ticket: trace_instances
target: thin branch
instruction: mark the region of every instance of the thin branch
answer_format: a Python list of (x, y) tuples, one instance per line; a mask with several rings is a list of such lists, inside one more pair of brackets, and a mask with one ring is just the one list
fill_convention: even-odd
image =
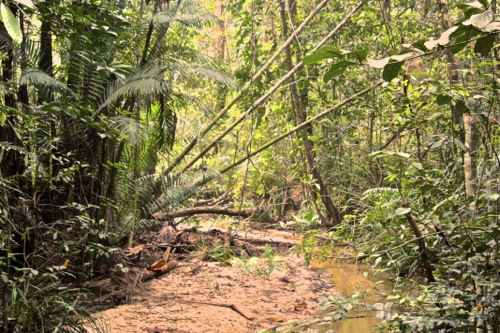
[(324, 111), (304, 122), (296, 126), (290, 130), (267, 143), (251, 153), (246, 156), (235, 162), (231, 165), (219, 171), (222, 174), (228, 171), (242, 163), (248, 159), (256, 155), (297, 131), (306, 126), (334, 111), (351, 102), (357, 98), (367, 93), (373, 89), (381, 85), (385, 81), (381, 81), (377, 83), (344, 100), (332, 107)]
[[(283, 77), (265, 94), (255, 101), (249, 109), (239, 118), (235, 121), (223, 132), (193, 158), (182, 170), (182, 172), (186, 171), (208, 152), (212, 147), (229, 133), (239, 124), (246, 119), (247, 116), (263, 103), (298, 71), (303, 68), (303, 62), (301, 61)], [(361, 9), (364, 3), (362, 1), (358, 6), (347, 15), (330, 33), (311, 50), (313, 53), (324, 45), (344, 26), (355, 13)], [(288, 46), (288, 40), (292, 39), (290, 37), (280, 49), (280, 52)], [(175, 166), (173, 165), (166, 170), (169, 172)], [(206, 133), (204, 130), (201, 135), (202, 138)], [(184, 154), (182, 154), (176, 159), (182, 158)], [(254, 76), (250, 82), (254, 82), (255, 76)], [(232, 107), (232, 100), (228, 105)], [(300, 30), (298, 29), (291, 37)]]
[[(323, 7), (327, 4), (328, 0), (323, 0), (309, 15), (302, 23), (293, 34), (289, 36), (287, 40), (283, 44), (252, 77), (242, 88), (240, 91), (219, 113), (200, 133), (199, 137), (204, 137), (218, 122), (229, 110), (243, 95), (260, 76), (267, 70), (283, 51), (294, 39), (296, 34), (298, 34), (312, 19)], [(190, 143), (167, 168), (165, 172), (167, 174), (171, 172), (187, 155), (195, 146), (198, 142), (198, 138), (194, 138)]]

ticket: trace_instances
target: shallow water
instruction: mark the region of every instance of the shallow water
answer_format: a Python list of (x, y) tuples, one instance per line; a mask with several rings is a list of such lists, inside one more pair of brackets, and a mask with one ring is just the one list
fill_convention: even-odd
[[(325, 274), (330, 274), (328, 280), (335, 283), (335, 290), (340, 293), (342, 297), (347, 298), (358, 292), (360, 296), (359, 301), (366, 304), (385, 303), (387, 302), (385, 295), (391, 292), (391, 286), (389, 282), (384, 282), (377, 285), (376, 289), (372, 288), (375, 282), (386, 279), (386, 277), (379, 274), (375, 275), (370, 265), (360, 264), (341, 263), (331, 260), (320, 263), (316, 261), (311, 263), (312, 268)], [(344, 320), (340, 320), (326, 326), (322, 325), (317, 332), (327, 332), (332, 329), (337, 333), (346, 333), (361, 332), (365, 333), (373, 332), (376, 325), (380, 323), (382, 319), (387, 312), (372, 310), (368, 310), (360, 306), (356, 306), (350, 311), (348, 311), (346, 315), (348, 319)], [(325, 316), (335, 310), (336, 306), (333, 308), (325, 311), (317, 317)], [(333, 315), (328, 316), (333, 317)]]

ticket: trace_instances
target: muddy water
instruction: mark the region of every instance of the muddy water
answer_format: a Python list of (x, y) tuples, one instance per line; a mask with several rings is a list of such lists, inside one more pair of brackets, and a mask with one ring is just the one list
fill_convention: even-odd
[[(351, 296), (356, 293), (360, 294), (359, 302), (371, 305), (378, 303), (387, 304), (386, 296), (391, 290), (391, 286), (389, 282), (384, 282), (377, 285), (376, 289), (373, 288), (375, 282), (386, 279), (387, 277), (374, 273), (370, 266), (362, 264), (355, 264), (341, 263), (333, 261), (328, 261), (323, 263), (315, 262), (310, 263), (312, 268), (325, 274), (329, 274), (329, 280), (335, 283), (335, 290), (340, 293), (342, 297), (346, 298)], [(337, 333), (367, 332), (373, 332), (375, 327), (387, 313), (373, 309), (369, 310), (361, 306), (355, 306), (352, 310), (348, 311), (346, 316), (349, 319), (337, 321), (327, 327), (323, 326), (319, 331), (324, 331), (333, 330)], [(336, 305), (334, 308), (319, 314), (319, 317), (325, 316), (334, 317), (328, 314), (337, 309)]]

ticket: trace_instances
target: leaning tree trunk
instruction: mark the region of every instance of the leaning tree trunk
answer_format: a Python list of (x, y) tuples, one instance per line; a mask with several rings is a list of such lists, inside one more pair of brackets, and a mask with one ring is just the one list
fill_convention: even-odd
[[(306, 168), (308, 173), (311, 174), (318, 187), (312, 185), (313, 200), (316, 200), (319, 195), (326, 209), (326, 216), (320, 213), (324, 222), (328, 225), (335, 225), (340, 223), (340, 215), (339, 211), (333, 202), (320, 173), (316, 165), (313, 149), (314, 144), (309, 138), (312, 134), (312, 124), (299, 129), (299, 135), (302, 141), (304, 148), (304, 152), (306, 159)], [(289, 85), (292, 108), (294, 112), (296, 125), (303, 123), (308, 119), (305, 111), (305, 106), (308, 101), (307, 92), (304, 88), (299, 92), (295, 79), (295, 74), (289, 78), (290, 85)], [(282, 31), (284, 36), (288, 36), (288, 30), (285, 0), (279, 0)], [(291, 51), (289, 45), (285, 49), (285, 63), (289, 71), (294, 68), (292, 60)], [(288, 4), (289, 12), (293, 20), (295, 10), (293, 9), (296, 5), (295, 1), (291, 0)]]

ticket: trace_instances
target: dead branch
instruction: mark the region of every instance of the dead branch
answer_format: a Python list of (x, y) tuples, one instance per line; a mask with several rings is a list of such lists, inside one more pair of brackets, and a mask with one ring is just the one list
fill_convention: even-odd
[(189, 216), (201, 214), (215, 214), (232, 216), (249, 217), (259, 212), (257, 209), (245, 209), (239, 210), (228, 208), (215, 207), (207, 206), (202, 207), (194, 207), (182, 210), (169, 212), (159, 212), (152, 215), (157, 220), (164, 220), (172, 218), (184, 217)]

